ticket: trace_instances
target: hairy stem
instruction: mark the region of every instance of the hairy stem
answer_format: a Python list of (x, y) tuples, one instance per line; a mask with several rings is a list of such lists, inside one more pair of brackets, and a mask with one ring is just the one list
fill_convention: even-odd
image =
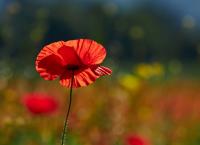
[(68, 123), (68, 119), (71, 107), (72, 97), (72, 91), (74, 79), (74, 71), (72, 71), (72, 76), (70, 86), (69, 102), (69, 104), (67, 112), (65, 119), (64, 124), (62, 135), (61, 145), (64, 145), (64, 143), (66, 132), (67, 125)]

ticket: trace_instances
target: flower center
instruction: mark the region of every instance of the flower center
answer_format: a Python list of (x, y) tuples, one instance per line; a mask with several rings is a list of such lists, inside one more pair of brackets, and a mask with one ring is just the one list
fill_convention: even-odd
[(67, 66), (66, 64), (66, 69), (69, 70), (78, 70), (79, 68), (79, 66), (78, 65), (68, 64)]

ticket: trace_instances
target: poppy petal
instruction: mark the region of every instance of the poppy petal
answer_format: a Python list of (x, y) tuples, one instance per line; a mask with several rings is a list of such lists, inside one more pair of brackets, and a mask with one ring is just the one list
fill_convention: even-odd
[(58, 109), (58, 104), (57, 100), (56, 100), (51, 96), (43, 94), (37, 93), (31, 93), (27, 94), (22, 97), (22, 101), (23, 105), (27, 108), (29, 112), (35, 115), (43, 115), (47, 114), (46, 115), (50, 114), (54, 112)]
[(59, 77), (60, 79), (60, 84), (66, 87), (71, 87), (71, 83), (72, 76), (74, 73), (74, 80), (73, 85), (72, 87), (75, 88), (79, 87), (86, 86), (92, 83), (98, 78), (101, 76), (106, 75), (110, 75), (112, 72), (109, 68), (105, 67), (99, 65), (104, 59), (106, 55), (106, 51), (104, 47), (100, 44), (92, 40), (88, 39), (79, 39), (77, 40), (71, 40), (66, 42), (62, 41), (55, 42), (48, 45), (43, 48), (38, 55), (36, 61), (36, 69), (42, 77), (46, 80), (53, 80)]
[(62, 46), (62, 47), (57, 50), (59, 51), (57, 51), (60, 56), (61, 56), (63, 60), (65, 65), (67, 65), (67, 64), (80, 66), (82, 64), (81, 61), (73, 47), (67, 46), (66, 45)]
[[(73, 87), (74, 88), (76, 88), (86, 86), (92, 83), (98, 78), (99, 78), (99, 75), (94, 72), (91, 68), (89, 68), (85, 69), (86, 70), (80, 72), (80, 73), (75, 74), (74, 78)], [(68, 76), (71, 76), (69, 72), (68, 73), (64, 73), (64, 75), (60, 77), (60, 84), (66, 87), (70, 87), (71, 85), (71, 77)]]
[(59, 75), (61, 75), (64, 70), (62, 65), (61, 62), (60, 64), (61, 60), (58, 56), (51, 54), (53, 55), (50, 55), (46, 57), (40, 61), (39, 60), (36, 66), (36, 69), (39, 73), (41, 77), (42, 77), (46, 80), (52, 80), (56, 79)]
[(62, 42), (64, 41), (60, 41), (48, 45), (43, 48), (38, 55), (36, 61), (36, 69), (39, 73), (41, 77), (42, 77), (46, 80), (52, 80), (56, 79), (59, 75), (61, 75), (64, 70), (63, 66), (63, 61), (61, 57), (60, 58), (58, 52), (57, 54), (58, 49), (62, 47), (64, 43)]
[(107, 75), (111, 75), (112, 74), (112, 70), (106, 67), (102, 66), (96, 66), (98, 67), (94, 68), (94, 72), (98, 75), (100, 76)]
[(77, 82), (81, 85), (78, 87), (85, 86), (86, 86), (92, 83), (98, 78), (99, 78), (99, 75), (95, 74), (95, 72), (90, 68), (87, 69), (83, 71), (77, 75)]
[(106, 51), (104, 47), (100, 44), (94, 41), (95, 40), (85, 39), (80, 39), (76, 40), (70, 40), (65, 42), (65, 45), (68, 46), (73, 47), (83, 63), (86, 65), (93, 65), (102, 63), (102, 62), (106, 56)]

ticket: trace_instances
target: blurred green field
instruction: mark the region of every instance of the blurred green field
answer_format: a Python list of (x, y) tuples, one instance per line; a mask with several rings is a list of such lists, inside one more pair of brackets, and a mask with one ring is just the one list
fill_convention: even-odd
[[(163, 65), (159, 63), (143, 64), (134, 65), (132, 72), (114, 72), (113, 76), (100, 78), (92, 85), (74, 90), (71, 114), (69, 120), (66, 142), (67, 145), (133, 145), (126, 142), (128, 135), (136, 135), (148, 139), (151, 145), (198, 145), (200, 141), (200, 110), (200, 81), (198, 77), (183, 77), (183, 68), (176, 63), (175, 67)], [(45, 81), (38, 76), (37, 78), (27, 78), (18, 76), (17, 78), (11, 77), (6, 80), (0, 79), (0, 94), (1, 98), (0, 105), (0, 145), (59, 145), (60, 143), (63, 124), (67, 106), (69, 90), (59, 85), (58, 81)], [(41, 93), (53, 96), (58, 102), (58, 109), (52, 114), (34, 114), (22, 103), (22, 99), (25, 94), (34, 92)]]

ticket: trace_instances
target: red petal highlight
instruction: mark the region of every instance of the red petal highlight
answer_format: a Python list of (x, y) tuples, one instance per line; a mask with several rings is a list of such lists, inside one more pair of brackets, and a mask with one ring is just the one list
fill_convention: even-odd
[(46, 80), (53, 80), (60, 76), (61, 75), (63, 71), (63, 65), (64, 63), (62, 59), (57, 52), (59, 48), (61, 48), (64, 44), (63, 40), (58, 42), (55, 42), (46, 46), (41, 50), (36, 59), (36, 69), (40, 75), (42, 77)]
[(73, 47), (77, 53), (77, 54), (80, 58), (82, 62), (86, 65), (93, 65), (102, 63), (102, 62), (106, 56), (106, 51), (104, 47), (96, 42), (92, 40), (88, 39), (77, 39), (79, 40), (74, 40), (66, 41), (65, 44), (67, 46)]
[(69, 64), (70, 65), (78, 65), (78, 66), (82, 65), (81, 61), (79, 57), (73, 47), (66, 46), (62, 46), (62, 47), (57, 50), (59, 51), (57, 51), (60, 56), (61, 56), (63, 60), (65, 65)]

